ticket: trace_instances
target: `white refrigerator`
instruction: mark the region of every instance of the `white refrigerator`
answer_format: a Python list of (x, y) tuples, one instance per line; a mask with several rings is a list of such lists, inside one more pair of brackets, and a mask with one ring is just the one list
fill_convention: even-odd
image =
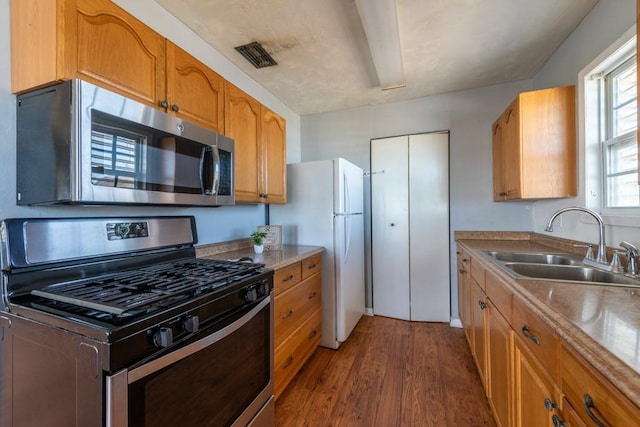
[(321, 346), (336, 349), (345, 341), (365, 311), (363, 192), (363, 169), (341, 158), (331, 160), (315, 161), (287, 165), (287, 205), (269, 205), (269, 224), (283, 225), (283, 243), (288, 244), (324, 246), (325, 250), (322, 257), (322, 331)]

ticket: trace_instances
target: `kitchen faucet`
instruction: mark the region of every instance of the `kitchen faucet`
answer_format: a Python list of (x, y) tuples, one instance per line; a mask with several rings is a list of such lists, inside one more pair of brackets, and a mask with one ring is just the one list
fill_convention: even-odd
[(565, 212), (572, 211), (578, 211), (586, 213), (594, 217), (598, 223), (599, 227), (599, 236), (598, 251), (595, 262), (595, 265), (593, 260), (585, 258), (583, 262), (586, 264), (592, 265), (601, 268), (610, 269), (607, 263), (605, 236), (605, 226), (602, 217), (596, 212), (587, 208), (575, 206), (561, 209), (553, 213), (545, 229), (548, 233), (553, 231), (552, 224), (556, 217)]

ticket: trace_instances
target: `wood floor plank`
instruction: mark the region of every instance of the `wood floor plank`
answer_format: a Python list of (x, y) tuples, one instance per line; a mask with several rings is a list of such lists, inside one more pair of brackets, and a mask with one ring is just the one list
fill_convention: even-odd
[(346, 343), (337, 351), (319, 347), (276, 402), (276, 427), (319, 426), (378, 426), (382, 427), (397, 426), (495, 426), (482, 386), (462, 330), (450, 327), (446, 324), (410, 322), (387, 318), (365, 316), (360, 321)]

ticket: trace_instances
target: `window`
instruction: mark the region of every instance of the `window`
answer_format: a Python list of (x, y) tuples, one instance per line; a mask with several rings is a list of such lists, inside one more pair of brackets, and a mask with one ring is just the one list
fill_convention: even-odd
[(602, 111), (601, 117), (604, 119), (603, 134), (604, 139), (601, 144), (602, 167), (604, 180), (603, 185), (604, 203), (603, 210), (619, 208), (631, 208), (640, 206), (640, 187), (638, 183), (637, 109), (637, 72), (636, 59), (635, 55), (617, 64), (602, 77), (601, 82), (603, 93), (601, 105)]
[(585, 206), (598, 211), (606, 220), (609, 225), (640, 227), (638, 220), (640, 216), (640, 187), (638, 183), (637, 110), (637, 87), (636, 32), (633, 26), (579, 73), (579, 101), (582, 105), (579, 130), (580, 144), (584, 154)]

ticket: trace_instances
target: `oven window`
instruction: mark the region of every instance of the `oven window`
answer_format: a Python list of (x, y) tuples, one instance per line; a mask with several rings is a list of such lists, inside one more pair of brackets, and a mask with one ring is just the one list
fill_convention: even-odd
[(268, 304), (253, 319), (230, 335), (202, 350), (130, 385), (128, 395), (129, 427), (149, 426), (230, 426), (268, 384), (270, 379), (270, 308)]

